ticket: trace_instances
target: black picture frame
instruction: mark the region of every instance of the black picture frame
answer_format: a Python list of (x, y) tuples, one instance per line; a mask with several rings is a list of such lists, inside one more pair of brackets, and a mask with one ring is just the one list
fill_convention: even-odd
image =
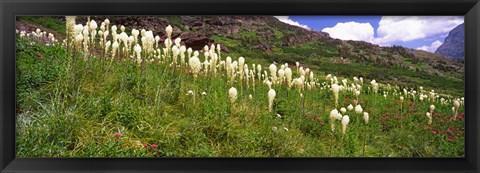
[[(0, 15), (1, 37), (0, 50), (1, 55), (0, 62), (0, 168), (2, 173), (13, 172), (453, 172), (472, 173), (479, 172), (480, 167), (479, 120), (479, 88), (480, 76), (478, 71), (480, 54), (480, 4), (478, 0), (294, 0), (232, 0), (228, 1), (220, 0), (159, 0), (155, 1), (147, 0), (68, 0), (0, 0)], [(70, 158), (15, 158), (15, 19), (16, 15), (465, 15), (465, 114), (465, 158), (331, 158), (84, 158), (80, 159)]]

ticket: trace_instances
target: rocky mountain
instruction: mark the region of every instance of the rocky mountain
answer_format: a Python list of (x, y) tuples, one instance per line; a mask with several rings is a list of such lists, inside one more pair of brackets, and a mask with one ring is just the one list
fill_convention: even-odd
[(457, 59), (463, 60), (465, 55), (464, 54), (464, 38), (465, 40), (464, 31), (464, 24), (462, 24), (452, 29), (454, 30), (450, 31), (444, 42), (435, 52), (436, 53), (440, 54)]

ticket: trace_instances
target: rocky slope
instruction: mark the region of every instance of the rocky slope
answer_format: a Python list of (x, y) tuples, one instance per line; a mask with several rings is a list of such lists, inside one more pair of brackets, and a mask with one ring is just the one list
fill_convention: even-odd
[(465, 55), (464, 54), (464, 38), (465, 40), (464, 31), (464, 24), (461, 24), (453, 29), (448, 35), (445, 39), (444, 43), (434, 52), (436, 53), (451, 57), (457, 59), (463, 60)]

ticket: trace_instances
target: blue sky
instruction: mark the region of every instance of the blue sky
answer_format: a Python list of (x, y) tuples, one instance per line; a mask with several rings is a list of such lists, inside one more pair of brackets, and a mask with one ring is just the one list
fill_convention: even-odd
[(387, 46), (398, 45), (410, 48), (433, 52), (444, 42), (445, 38), (452, 29), (464, 22), (463, 16), (276, 16), (280, 21), (312, 30), (322, 31), (329, 33), (331, 37), (346, 40), (360, 40), (383, 46)]

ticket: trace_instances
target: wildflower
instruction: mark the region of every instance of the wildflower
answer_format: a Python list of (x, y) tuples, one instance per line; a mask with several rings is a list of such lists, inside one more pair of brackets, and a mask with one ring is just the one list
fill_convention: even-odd
[(205, 91), (201, 93), (202, 95), (206, 96), (207, 94)]
[(434, 104), (433, 106), (432, 104), (430, 107), (430, 112), (432, 115), (435, 108)]
[(90, 22), (90, 26), (89, 26), (91, 30), (96, 30), (98, 26), (95, 20), (91, 20)]
[(348, 111), (352, 111), (354, 108), (351, 103), (350, 105), (349, 103), (349, 106), (347, 106)]
[(134, 48), (135, 53), (136, 51), (137, 58), (137, 62), (140, 63), (142, 62), (141, 53), (142, 49), (139, 44), (136, 44)]
[(171, 36), (173, 29), (171, 26), (172, 25), (168, 25), (165, 30), (167, 34), (167, 37), (170, 38), (171, 38)]
[(249, 99), (252, 100), (253, 98), (253, 97), (250, 93), (249, 95)]
[(350, 116), (347, 115), (343, 116), (341, 123), (342, 121), (342, 133), (345, 134), (347, 126), (348, 126), (349, 121), (349, 117)]
[(230, 100), (232, 104), (236, 101), (237, 97), (237, 92), (236, 88), (232, 87), (229, 89), (229, 94)]
[(358, 114), (361, 114), (363, 111), (363, 109), (359, 103), (355, 108), (355, 112)]
[(331, 86), (333, 94), (334, 94), (335, 100), (335, 107), (337, 107), (338, 103), (339, 92), (340, 88), (339, 85), (335, 84), (332, 84)]
[(115, 133), (114, 135), (115, 137), (119, 137), (124, 136), (120, 133)]
[(428, 112), (427, 111), (426, 115), (429, 119), (428, 124), (431, 124), (432, 122), (432, 117), (430, 113)]
[(277, 114), (277, 118), (281, 118), (281, 115), (279, 114)]
[(277, 68), (275, 64), (271, 64), (269, 67), (271, 78), (273, 83), (275, 83), (277, 79), (277, 74), (276, 76), (277, 72)]
[(401, 95), (400, 100), (403, 104), (404, 99), (403, 95), (402, 97)]
[(146, 144), (143, 144), (144, 147), (148, 147), (148, 144), (144, 143)]
[(460, 105), (460, 102), (457, 100), (455, 100), (453, 104), (453, 109), (451, 110), (454, 110), (454, 120), (455, 120), (458, 114), (458, 110)]
[(157, 148), (157, 144), (152, 144), (150, 145), (152, 149), (153, 147), (154, 149)]
[(280, 80), (279, 83), (283, 82), (284, 80), (285, 74), (285, 70), (283, 69), (279, 69), (278, 72), (278, 76)]
[(269, 108), (269, 112), (272, 112), (273, 102), (275, 98), (276, 94), (275, 90), (271, 89), (268, 91)]
[(65, 17), (66, 19), (66, 25), (67, 31), (69, 35), (70, 39), (72, 37), (74, 33), (74, 29), (76, 21), (75, 22), (76, 16), (67, 16)]
[(368, 124), (369, 120), (369, 113), (365, 112), (363, 112), (363, 118), (366, 124)]
[(201, 68), (201, 63), (198, 57), (196, 56), (194, 56), (190, 58), (189, 61), (190, 69), (191, 67), (194, 77), (195, 78), (196, 78)]
[(285, 127), (283, 128), (285, 131), (289, 131), (289, 129)]
[(187, 93), (187, 95), (194, 95), (194, 92), (191, 90), (190, 89)]
[(335, 120), (341, 120), (342, 118), (342, 117), (339, 113), (337, 109), (333, 109), (330, 113), (330, 120), (332, 133), (334, 131), (335, 127)]
[(347, 111), (346, 108), (342, 107), (340, 110), (341, 113), (345, 113)]

